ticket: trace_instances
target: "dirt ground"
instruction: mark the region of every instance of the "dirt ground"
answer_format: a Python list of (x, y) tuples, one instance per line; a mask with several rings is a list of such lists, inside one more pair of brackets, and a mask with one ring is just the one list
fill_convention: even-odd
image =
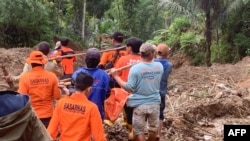
[[(250, 57), (246, 57), (237, 63), (235, 64), (214, 64), (210, 67), (198, 67), (190, 66), (188, 59), (184, 54), (177, 54), (168, 59), (173, 63), (174, 67), (170, 76), (168, 88), (169, 92), (166, 99), (167, 106), (165, 112), (164, 127), (161, 134), (161, 141), (204, 141), (219, 141), (223, 140), (223, 124), (250, 124), (250, 99), (248, 87), (249, 83)], [(20, 48), (8, 49), (0, 48), (0, 61), (1, 65), (4, 65), (9, 72), (14, 75), (18, 75), (22, 70), (24, 64), (24, 60), (32, 49), (26, 48)], [(119, 121), (114, 126), (105, 128), (109, 141), (127, 140), (127, 130), (120, 126)], [(8, 89), (7, 83), (2, 79), (0, 79), (0, 90)], [(83, 65), (83, 57), (80, 57), (76, 65), (76, 67)], [(1, 70), (0, 72), (0, 76), (4, 76)], [(15, 85), (17, 89), (18, 84), (16, 81)]]

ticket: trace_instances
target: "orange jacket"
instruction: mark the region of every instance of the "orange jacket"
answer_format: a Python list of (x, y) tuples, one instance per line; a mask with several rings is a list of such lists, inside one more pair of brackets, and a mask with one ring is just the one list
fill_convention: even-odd
[(19, 81), (19, 87), (18, 92), (22, 94), (26, 94), (30, 96), (31, 102), (31, 104), (39, 118), (47, 118), (52, 116), (53, 112), (53, 99), (51, 98), (60, 99), (61, 95), (60, 89), (58, 87), (58, 80), (55, 74), (51, 72), (47, 71), (42, 67), (37, 66), (30, 71), (22, 75)]
[[(119, 68), (124, 66), (136, 63), (140, 61), (140, 55), (128, 54), (129, 55), (122, 56), (115, 65), (115, 68)], [(127, 82), (128, 78), (129, 70), (131, 69), (127, 68), (129, 69), (125, 69), (119, 72), (119, 75), (122, 80), (126, 82)]]
[(55, 139), (58, 133), (58, 129), (60, 128), (60, 141), (90, 141), (92, 137), (94, 141), (106, 141), (104, 131), (100, 114), (97, 107), (94, 103), (90, 102), (84, 94), (77, 93), (73, 93), (71, 96), (60, 99), (55, 109), (53, 116), (47, 129), (52, 138)]
[[(67, 58), (62, 58), (61, 63), (64, 70), (64, 74), (72, 74), (74, 71), (74, 62), (76, 61), (76, 57), (65, 57)], [(60, 51), (58, 51), (57, 55), (61, 56), (66, 55), (74, 54), (74, 52), (71, 48), (63, 46), (62, 45)]]
[(120, 57), (128, 54), (126, 50), (119, 50), (119, 54), (115, 61), (114, 60), (113, 58), (116, 53), (115, 49), (114, 51), (111, 51), (103, 52), (101, 57), (99, 65), (104, 65), (105, 67), (105, 64), (109, 62), (114, 61), (114, 64), (116, 64), (116, 63), (119, 59)]

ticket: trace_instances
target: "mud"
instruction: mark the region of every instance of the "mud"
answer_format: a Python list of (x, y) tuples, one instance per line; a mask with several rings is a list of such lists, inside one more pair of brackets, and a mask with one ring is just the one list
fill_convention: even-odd
[[(209, 68), (204, 66), (196, 67), (189, 65), (189, 59), (183, 54), (174, 54), (169, 60), (175, 65), (170, 76), (168, 88), (169, 92), (166, 99), (166, 105), (164, 125), (161, 135), (161, 141), (195, 141), (199, 140), (203, 141), (219, 141), (223, 140), (223, 124), (250, 124), (250, 97), (248, 87), (250, 64), (250, 57), (246, 57), (242, 60), (235, 64), (214, 64)], [(17, 75), (21, 73), (26, 58), (29, 54), (31, 50), (30, 48), (18, 48), (8, 49), (0, 48), (0, 63), (5, 66), (11, 75)], [(104, 125), (108, 140), (113, 141), (127, 140), (127, 129), (118, 122), (118, 123), (113, 126)], [(80, 56), (75, 66), (75, 69), (80, 66), (84, 66), (84, 56)], [(2, 79), (0, 79), (0, 89), (3, 90), (8, 89), (7, 83)], [(3, 76), (3, 72), (0, 70), (0, 76)], [(18, 81), (14, 84), (18, 87)]]

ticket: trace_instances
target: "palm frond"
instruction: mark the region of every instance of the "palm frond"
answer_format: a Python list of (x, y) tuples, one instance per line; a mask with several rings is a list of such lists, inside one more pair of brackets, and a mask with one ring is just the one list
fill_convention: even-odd
[(187, 15), (191, 17), (192, 13), (185, 4), (187, 4), (187, 2), (183, 2), (186, 0), (182, 1), (180, 1), (176, 0), (178, 1), (168, 0), (162, 0), (161, 4), (166, 8), (172, 10), (173, 13), (179, 14), (183, 14)]
[(231, 1), (231, 2), (228, 6), (225, 11), (225, 14), (228, 15), (233, 11), (243, 6), (246, 1), (250, 1), (248, 0), (235, 0)]
[(250, 0), (229, 0), (225, 2), (228, 2), (223, 5), (225, 5), (223, 10), (222, 10), (220, 15), (217, 18), (215, 25), (216, 26), (218, 27), (219, 26), (223, 23), (223, 21), (229, 17), (231, 13), (237, 9), (241, 8), (249, 2)]

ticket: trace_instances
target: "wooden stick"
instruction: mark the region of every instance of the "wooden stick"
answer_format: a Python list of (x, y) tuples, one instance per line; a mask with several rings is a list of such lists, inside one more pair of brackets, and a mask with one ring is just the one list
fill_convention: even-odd
[[(123, 66), (115, 70), (119, 72), (119, 71), (125, 70), (124, 69), (127, 69), (138, 63), (134, 63), (134, 64), (129, 64), (130, 65)], [(110, 75), (110, 72), (109, 72), (111, 69), (107, 69), (106, 72)], [(138, 62), (139, 63), (139, 62)]]
[(113, 51), (121, 49), (123, 49), (127, 46), (122, 46), (120, 47), (113, 48), (109, 49), (99, 51), (101, 52), (101, 53), (109, 51)]
[[(138, 63), (133, 63), (135, 64), (130, 64), (119, 68), (115, 70), (117, 71), (121, 71), (125, 69), (127, 69), (131, 67), (136, 64)], [(70, 78), (66, 79), (63, 79), (66, 81), (61, 81), (63, 80), (59, 81), (64, 83), (62, 84), (67, 86), (72, 84), (70, 83), (72, 82), (67, 82), (72, 79)], [(107, 69), (109, 70), (104, 70), (110, 75), (109, 71), (112, 69)]]
[(67, 79), (63, 79), (58, 82), (66, 82), (71, 81), (71, 78), (65, 78)]
[[(61, 58), (72, 57), (84, 55), (86, 55), (86, 52), (82, 53), (80, 53), (67, 55), (54, 57), (49, 59), (49, 60), (53, 60)], [(127, 46), (124, 46), (120, 47), (110, 49), (102, 50), (99, 52), (101, 53), (109, 51), (113, 51), (125, 48)]]
[(64, 82), (63, 85), (67, 86), (71, 85), (71, 82)]

